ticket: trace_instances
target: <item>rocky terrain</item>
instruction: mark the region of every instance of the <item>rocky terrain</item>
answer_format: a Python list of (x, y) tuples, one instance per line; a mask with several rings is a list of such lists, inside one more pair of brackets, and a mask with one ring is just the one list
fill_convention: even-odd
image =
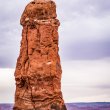
[[(67, 110), (110, 110), (110, 102), (108, 103), (103, 102), (101, 103), (70, 103), (66, 104), (67, 108)], [(12, 110), (13, 106), (13, 104), (0, 104), (0, 110)]]
[(72, 103), (66, 104), (67, 108), (67, 110), (110, 110), (110, 103), (105, 103), (101, 102), (103, 103)]

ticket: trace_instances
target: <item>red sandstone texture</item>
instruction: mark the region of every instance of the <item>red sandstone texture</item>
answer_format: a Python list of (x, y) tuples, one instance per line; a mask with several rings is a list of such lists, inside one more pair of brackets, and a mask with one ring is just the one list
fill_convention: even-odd
[(62, 72), (61, 68), (60, 59), (58, 52), (59, 49), (58, 44), (58, 27), (60, 24), (58, 19), (56, 19), (57, 15), (56, 14), (56, 6), (54, 2), (50, 0), (36, 0), (31, 2), (26, 6), (26, 7), (22, 15), (20, 22), (23, 27), (22, 36), (21, 46), (20, 50), (20, 54), (18, 58), (15, 73), (16, 86), (15, 99), (14, 110), (66, 110), (66, 107), (62, 96), (61, 87), (61, 76)]

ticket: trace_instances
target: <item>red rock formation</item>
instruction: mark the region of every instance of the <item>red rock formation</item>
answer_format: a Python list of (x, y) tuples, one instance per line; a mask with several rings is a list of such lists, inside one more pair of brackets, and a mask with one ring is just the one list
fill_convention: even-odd
[(59, 19), (56, 19), (57, 15), (56, 14), (56, 6), (54, 2), (50, 0), (36, 0), (34, 1), (29, 3), (26, 7), (22, 15), (21, 20), (21, 25), (23, 26), (22, 37), (20, 52), (20, 54), (17, 61), (17, 64), (15, 72), (16, 88), (15, 99), (14, 110), (66, 110), (66, 108), (62, 97), (61, 86), (61, 76), (62, 72), (60, 62), (60, 58), (58, 52), (59, 48), (58, 47), (58, 27), (60, 24), (58, 20)]

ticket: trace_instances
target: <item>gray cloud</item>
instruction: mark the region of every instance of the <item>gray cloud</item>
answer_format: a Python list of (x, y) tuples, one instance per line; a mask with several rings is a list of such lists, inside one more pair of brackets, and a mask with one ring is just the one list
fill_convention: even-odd
[(61, 22), (61, 26), (59, 31), (60, 33), (60, 50), (61, 58), (63, 59), (70, 60), (74, 59), (75, 60), (92, 60), (99, 59), (110, 56), (110, 30), (109, 32), (110, 25), (109, 21), (110, 17), (110, 6), (109, 8), (110, 1), (108, 0), (72, 0), (68, 2), (67, 0), (62, 1), (58, 2), (58, 17), (60, 18)]
[(85, 42), (87, 41), (83, 42), (71, 43), (62, 47), (65, 47), (60, 50), (61, 57), (62, 59), (71, 60), (95, 60), (103, 58), (110, 57), (110, 42), (106, 41), (102, 42)]
[(102, 17), (110, 13), (110, 5), (109, 7), (110, 1), (108, 0), (104, 1), (106, 0), (71, 0), (69, 1), (65, 0), (61, 1), (55, 0), (57, 1), (58, 9), (59, 18), (62, 20), (62, 19), (65, 20), (71, 20), (79, 16), (89, 16)]
[(20, 17), (23, 11), (25, 6), (29, 1), (30, 0), (24, 1), (19, 0), (21, 1), (10, 0), (12, 1), (5, 0), (4, 2), (0, 1), (1, 2), (0, 7), (0, 16), (1, 14), (0, 21), (0, 25), (1, 23), (0, 30), (0, 68), (4, 68), (2, 67), (8, 68), (15, 67), (16, 60), (18, 56), (20, 44), (21, 36), (21, 29), (22, 29), (20, 25), (19, 24)]

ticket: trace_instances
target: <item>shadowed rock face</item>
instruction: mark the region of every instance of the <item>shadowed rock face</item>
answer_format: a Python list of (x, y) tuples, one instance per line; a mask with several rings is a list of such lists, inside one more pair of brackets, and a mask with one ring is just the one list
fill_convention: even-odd
[(61, 76), (62, 72), (60, 62), (60, 58), (58, 52), (59, 48), (58, 47), (58, 27), (60, 24), (58, 20), (56, 18), (56, 6), (54, 2), (50, 0), (35, 0), (27, 5), (22, 15), (20, 22), (23, 27), (22, 36), (21, 46), (20, 50), (20, 54), (18, 58), (15, 72), (16, 88), (15, 99), (14, 110), (67, 110), (62, 97), (61, 86)]

